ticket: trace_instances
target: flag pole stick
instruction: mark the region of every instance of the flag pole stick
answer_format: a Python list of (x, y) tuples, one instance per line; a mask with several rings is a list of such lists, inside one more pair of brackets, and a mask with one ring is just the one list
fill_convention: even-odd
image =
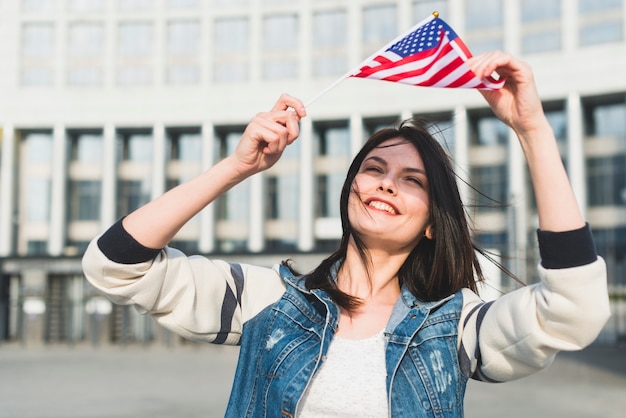
[(341, 77), (334, 82), (330, 85), (320, 92), (310, 100), (309, 101), (305, 106), (307, 108), (316, 101), (322, 96), (329, 91), (335, 87), (350, 76), (350, 73), (347, 73)]
[[(357, 72), (364, 64), (368, 62), (372, 59), (381, 51), (385, 50), (406, 36), (406, 32), (405, 32), (386, 44), (385, 46), (381, 48), (359, 64), (352, 69), (323, 90), (311, 99), (305, 106), (307, 108), (316, 101), (322, 96), (335, 87), (343, 81), (351, 76)], [(423, 25), (434, 18), (438, 18), (439, 14), (436, 10), (432, 15), (423, 20), (412, 27), (409, 32), (414, 30)]]

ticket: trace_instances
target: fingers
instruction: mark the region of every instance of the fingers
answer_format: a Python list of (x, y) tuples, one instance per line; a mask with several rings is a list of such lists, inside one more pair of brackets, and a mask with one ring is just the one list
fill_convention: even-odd
[(283, 93), (279, 98), (275, 105), (273, 106), (272, 111), (284, 111), (289, 109), (289, 108), (293, 109), (298, 117), (301, 118), (306, 116), (306, 110), (304, 104), (298, 99), (294, 97), (287, 94)]

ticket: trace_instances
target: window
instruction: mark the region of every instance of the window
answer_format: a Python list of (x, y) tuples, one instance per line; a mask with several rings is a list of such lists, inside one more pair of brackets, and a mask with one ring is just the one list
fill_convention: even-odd
[(366, 7), (363, 11), (363, 29), (362, 38), (367, 50), (364, 55), (368, 56), (394, 38), (398, 35), (397, 12), (397, 7), (393, 4), (387, 5), (379, 5)]
[(105, 10), (105, 0), (69, 0), (68, 7), (69, 10), (75, 12), (97, 12)]
[(590, 206), (626, 206), (626, 154), (616, 154), (618, 155), (600, 157), (587, 159), (587, 181), (588, 201)]
[(103, 74), (104, 34), (102, 24), (90, 22), (74, 23), (69, 26), (68, 37), (68, 85), (98, 85), (102, 84)]
[(434, 11), (439, 12), (441, 18), (447, 21), (448, 13), (448, 0), (419, 0), (414, 2), (413, 6), (414, 18), (414, 24), (416, 24), (430, 16)]
[(120, 11), (149, 11), (154, 10), (155, 0), (117, 0), (117, 6)]
[(54, 24), (42, 22), (43, 23), (24, 23), (22, 35), (22, 54), (24, 57), (43, 58), (49, 58), (53, 55), (55, 48), (55, 39)]
[(200, 26), (198, 22), (193, 20), (183, 21), (170, 22), (168, 26), (167, 37), (167, 52), (168, 56), (167, 73), (167, 82), (173, 84), (190, 84), (198, 82), (200, 77), (200, 69), (197, 61), (200, 48)]
[(117, 186), (117, 199), (118, 207), (117, 209), (118, 217), (122, 217), (144, 205), (150, 201), (150, 193), (151, 183), (149, 179), (143, 180), (127, 180), (119, 179)]
[(167, 152), (166, 159), (168, 163), (167, 172), (167, 178), (168, 188), (175, 186), (199, 174), (202, 170), (202, 157), (203, 153), (202, 146), (202, 138), (199, 128), (171, 128), (166, 130), (167, 142)]
[(104, 52), (104, 31), (101, 23), (93, 22), (72, 23), (69, 27), (69, 32), (68, 53), (70, 58), (92, 58), (101, 56)]
[(176, 10), (179, 9), (194, 9), (199, 8), (200, 4), (200, 0), (167, 0), (166, 4), (168, 9)]
[(594, 241), (599, 255), (605, 259), (607, 265), (609, 281), (609, 286), (626, 286), (626, 227), (622, 226), (608, 229), (593, 228)]
[(151, 23), (147, 22), (129, 22), (120, 24), (119, 29), (119, 41), (118, 45), (120, 55), (123, 57), (143, 57), (151, 55), (153, 51), (153, 27)]
[(351, 155), (350, 146), (349, 130), (347, 125), (322, 125), (315, 127), (315, 150), (316, 160), (315, 164), (318, 168), (316, 172), (317, 195), (315, 213), (316, 217), (328, 218), (326, 217), (336, 218), (340, 217), (339, 208), (340, 195)]
[(506, 165), (494, 165), (492, 166), (476, 166), (471, 168), (471, 184), (477, 191), (475, 198), (475, 202), (478, 212), (486, 212), (501, 208), (507, 202), (508, 180), (508, 175)]
[(102, 132), (97, 130), (92, 131), (70, 131), (68, 134), (70, 142), (70, 155), (69, 161), (74, 161), (87, 164), (101, 163), (102, 159), (103, 145), (103, 141)]
[(118, 147), (118, 160), (122, 161), (139, 162), (151, 162), (153, 153), (152, 148), (152, 132), (145, 130), (123, 130), (118, 133), (117, 143)]
[[(216, 202), (217, 234), (217, 245), (220, 251), (229, 252), (245, 251), (247, 242), (248, 232), (249, 211), (252, 202), (250, 202), (250, 181), (246, 180), (241, 183), (218, 198)], [(219, 139), (216, 143), (216, 150), (215, 155), (219, 158), (223, 158), (231, 154), (235, 149), (238, 143), (244, 128), (242, 127), (228, 127), (220, 129), (216, 129)]]
[(241, 17), (235, 18), (222, 18), (215, 21), (214, 48), (215, 53), (214, 68), (214, 78), (216, 82), (244, 81), (249, 78), (249, 23), (247, 18)]
[(623, 40), (623, 7), (622, 0), (579, 0), (578, 4), (579, 18), (579, 41), (581, 46), (586, 46), (614, 42), (618, 42)]
[(520, 3), (521, 9), (522, 31), (521, 45), (523, 53), (535, 53), (549, 51), (553, 51), (561, 49), (561, 0), (527, 0)]
[(98, 221), (100, 217), (101, 187), (101, 182), (92, 180), (70, 180), (68, 183), (68, 193), (69, 197), (68, 208), (68, 221)]
[(484, 52), (499, 49), (503, 49), (503, 0), (473, 0), (465, 2), (465, 26), (467, 34), (465, 40), (469, 48), (474, 55)]
[(33, 177), (26, 181), (26, 191), (24, 189), (26, 201), (26, 220), (29, 222), (48, 222), (50, 217), (51, 187), (50, 179), (44, 178), (37, 178)]
[(50, 12), (55, 11), (58, 6), (58, 0), (21, 0), (21, 6), (22, 11), (27, 12), (33, 13), (46, 12)]
[(270, 80), (289, 78), (294, 78), (297, 76), (298, 62), (298, 20), (296, 15), (275, 15), (265, 17), (263, 21), (263, 78)]
[(118, 65), (117, 80), (120, 85), (146, 85), (152, 83), (152, 62), (154, 50), (154, 36), (152, 23), (147, 22), (127, 22), (119, 25), (118, 32)]
[(479, 117), (471, 120), (472, 128), (472, 136), (471, 140), (473, 145), (488, 146), (501, 145), (508, 144), (509, 128), (497, 118), (488, 116), (489, 117)]
[(50, 164), (52, 160), (53, 137), (51, 132), (35, 132), (24, 133), (24, 141), (26, 148), (25, 152), (27, 163), (41, 163)]
[(345, 73), (347, 69), (346, 53), (347, 29), (347, 15), (344, 10), (337, 11), (319, 12), (313, 15), (313, 45), (314, 49), (313, 64), (313, 74), (316, 76), (322, 76), (339, 75)]

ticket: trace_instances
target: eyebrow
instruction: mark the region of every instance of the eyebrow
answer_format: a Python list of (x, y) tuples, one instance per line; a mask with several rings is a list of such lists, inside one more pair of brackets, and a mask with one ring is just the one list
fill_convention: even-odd
[[(365, 159), (363, 162), (364, 163), (370, 160), (373, 160), (377, 162), (386, 166), (388, 165), (388, 163), (384, 158), (374, 155)], [(405, 167), (404, 171), (421, 174), (425, 176), (426, 176), (426, 174), (425, 170), (420, 168), (414, 167)]]

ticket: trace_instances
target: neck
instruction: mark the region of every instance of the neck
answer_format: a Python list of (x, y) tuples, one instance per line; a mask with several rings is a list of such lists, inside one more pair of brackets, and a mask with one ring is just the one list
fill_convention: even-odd
[(397, 273), (409, 254), (391, 254), (381, 250), (368, 250), (369, 264), (364, 263), (352, 239), (350, 239), (345, 259), (338, 274), (338, 285), (341, 290), (353, 296), (360, 298), (364, 303), (387, 304), (394, 304), (400, 294), (400, 288)]

